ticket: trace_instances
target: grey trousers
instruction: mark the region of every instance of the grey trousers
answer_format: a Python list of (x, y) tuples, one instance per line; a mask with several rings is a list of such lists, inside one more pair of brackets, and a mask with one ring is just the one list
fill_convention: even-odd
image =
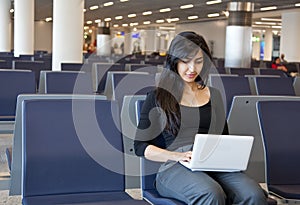
[(250, 205), (267, 205), (267, 199), (264, 192), (259, 185), (245, 174), (241, 172), (203, 172), (199, 171), (193, 172), (177, 162), (175, 165), (157, 174), (156, 183), (156, 187), (161, 196), (177, 199), (184, 202), (189, 205), (223, 205), (227, 204)]

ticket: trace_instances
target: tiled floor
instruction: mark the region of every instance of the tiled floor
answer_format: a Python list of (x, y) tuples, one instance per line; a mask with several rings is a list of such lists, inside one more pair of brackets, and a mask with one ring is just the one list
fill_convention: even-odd
[[(21, 196), (8, 196), (8, 190), (0, 191), (0, 205), (21, 205)], [(140, 189), (131, 189), (130, 190), (126, 190), (128, 194), (130, 194), (133, 198), (137, 199), (141, 199)]]

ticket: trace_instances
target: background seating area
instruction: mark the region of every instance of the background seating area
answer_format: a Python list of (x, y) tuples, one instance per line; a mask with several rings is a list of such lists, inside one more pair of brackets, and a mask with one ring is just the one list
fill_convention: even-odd
[[(47, 64), (42, 62), (39, 54), (33, 60), (33, 56), (21, 56), (19, 60), (12, 59), (13, 68), (0, 69), (0, 119), (4, 121), (12, 121), (15, 125), (10, 132), (14, 131), (14, 147), (10, 153), (11, 167), (11, 185), (10, 189), (12, 195), (21, 193), (20, 181), (23, 171), (24, 193), (24, 204), (39, 204), (45, 199), (53, 202), (74, 203), (67, 195), (71, 194), (83, 204), (86, 197), (91, 199), (90, 204), (101, 199), (93, 194), (97, 192), (102, 199), (113, 200), (108, 192), (120, 193), (120, 198), (116, 197), (114, 202), (118, 201), (118, 204), (139, 204), (140, 201), (134, 201), (125, 194), (125, 188), (143, 188), (143, 197), (155, 204), (181, 204), (183, 203), (172, 199), (161, 198), (153, 186), (153, 182), (158, 164), (152, 163), (144, 159), (140, 162), (133, 152), (133, 137), (136, 127), (136, 110), (135, 105), (137, 101), (145, 99), (147, 93), (155, 88), (159, 72), (159, 67), (164, 65), (163, 58), (154, 59), (143, 56), (129, 56), (119, 59), (93, 57), (84, 60), (84, 63), (62, 63), (62, 71), (48, 71)], [(241, 69), (225, 68), (221, 72), (210, 75), (209, 80), (209, 85), (217, 88), (221, 91), (226, 108), (229, 130), (230, 134), (253, 135), (255, 139), (247, 173), (260, 183), (269, 182), (265, 180), (267, 166), (264, 143), (265, 134), (259, 127), (260, 120), (256, 105), (265, 101), (300, 101), (300, 77), (288, 77), (284, 75), (273, 73), (263, 73), (267, 70), (274, 71), (266, 68)], [(70, 123), (72, 116), (72, 106), (71, 99), (75, 99), (79, 102), (86, 102), (92, 99), (99, 105), (106, 104), (100, 109), (95, 108), (97, 115), (101, 116), (105, 119), (96, 119), (98, 123), (106, 120), (105, 124), (99, 125), (107, 128), (107, 136), (115, 132), (117, 141), (112, 140), (113, 147), (122, 153), (118, 163), (122, 172), (118, 174), (105, 172), (107, 179), (114, 178), (119, 184), (108, 184), (109, 180), (101, 185), (100, 180), (92, 181), (92, 178), (103, 178), (99, 174), (103, 168), (82, 152), (83, 148), (78, 146), (78, 139), (74, 139), (76, 129)], [(41, 152), (46, 150), (57, 163), (52, 166), (51, 171), (54, 175), (45, 181), (44, 177), (50, 173), (39, 171), (37, 167), (46, 166), (42, 158), (38, 158), (39, 162), (32, 162), (32, 157)], [(69, 173), (69, 169), (78, 169), (78, 173), (66, 177), (65, 185), (55, 193), (53, 188), (57, 178), (61, 177), (65, 173)], [(63, 160), (69, 160), (72, 152), (78, 160), (84, 159), (84, 167), (91, 167), (85, 171), (70, 161), (71, 167), (63, 167)], [(77, 179), (76, 174), (84, 177), (90, 184), (81, 184), (86, 190), (73, 186), (71, 177)], [(94, 135), (100, 130), (93, 130), (90, 126), (96, 118), (91, 121), (86, 121), (84, 125), (86, 126), (85, 132)], [(0, 58), (0, 68), (4, 68), (10, 63), (9, 59), (5, 60)], [(45, 137), (37, 140), (31, 137), (36, 132)], [(49, 123), (57, 118), (56, 113), (63, 118), (53, 124)], [(41, 150), (37, 149), (37, 143), (40, 145), (44, 143), (45, 149)], [(96, 155), (106, 155), (100, 150), (94, 149)], [(58, 174), (54, 169), (57, 164), (62, 167)], [(39, 181), (44, 184), (48, 184), (47, 190), (39, 185)], [(68, 146), (61, 146), (70, 141), (70, 149), (62, 149)], [(299, 130), (291, 129), (290, 136)], [(115, 115), (117, 122), (112, 120), (110, 115)], [(80, 115), (87, 116), (84, 108)], [(56, 153), (50, 149), (57, 146)], [(298, 115), (293, 116), (293, 120), (297, 121)], [(21, 69), (23, 65), (27, 65), (25, 71)], [(118, 129), (109, 127), (116, 124)], [(23, 160), (25, 166), (23, 170), (21, 165)], [(0, 133), (6, 130), (1, 126)], [(10, 75), (19, 76), (12, 79)], [(76, 83), (80, 89), (76, 91)], [(50, 135), (55, 137), (49, 141)], [(103, 150), (110, 146), (102, 146)], [(60, 136), (67, 136), (65, 140)], [(37, 64), (40, 68), (34, 69)], [(46, 133), (49, 128), (52, 132)], [(1, 110), (13, 112), (6, 113)], [(62, 195), (56, 199), (57, 194)], [(49, 150), (45, 148), (49, 144)], [(20, 95), (26, 93), (31, 95)], [(63, 157), (57, 159), (58, 155)], [(291, 160), (295, 158), (292, 154)], [(56, 111), (51, 113), (51, 109)], [(48, 123), (47, 127), (43, 123)], [(109, 143), (111, 139), (106, 139)], [(76, 149), (81, 151), (76, 153)], [(90, 195), (86, 193), (94, 192)], [(68, 130), (64, 130), (67, 126)], [(142, 169), (138, 169), (141, 165)]]

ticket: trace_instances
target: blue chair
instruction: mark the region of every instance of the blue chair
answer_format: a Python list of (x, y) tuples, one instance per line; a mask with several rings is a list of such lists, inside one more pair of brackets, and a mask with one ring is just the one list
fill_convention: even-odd
[(278, 95), (291, 96), (295, 96), (295, 91), (293, 85), (293, 79), (291, 78), (285, 78), (281, 77), (277, 78), (269, 77), (258, 77), (260, 78), (255, 78), (254, 81), (256, 92), (259, 95)]
[(9, 70), (0, 69), (0, 133), (12, 133), (14, 129), (15, 112), (16, 108), (17, 96), (20, 94), (32, 94), (36, 93), (36, 88), (34, 74), (33, 72), (25, 70), (17, 70), (19, 71), (9, 69)]
[(93, 94), (92, 81), (92, 79), (90, 73), (81, 72), (73, 71), (41, 71), (40, 78), (40, 80), (39, 93), (56, 94)]
[[(154, 183), (156, 178), (156, 174), (161, 164), (161, 163), (148, 160), (143, 157), (141, 159), (141, 183), (142, 195), (143, 199), (147, 201), (151, 204), (168, 205), (184, 205), (185, 203), (175, 199), (169, 198), (164, 197), (160, 196), (155, 187)], [(136, 113), (137, 125), (140, 117), (140, 112), (142, 108), (144, 101), (145, 100), (137, 100), (136, 103)]]
[(105, 93), (104, 94), (109, 98), (107, 99), (117, 100), (120, 108), (122, 105), (124, 96), (127, 95), (144, 95), (155, 88), (155, 75), (142, 72), (120, 72), (112, 73), (108, 73), (111, 74), (111, 78), (107, 81)]
[(146, 202), (141, 200), (139, 201), (132, 198), (125, 192), (124, 179), (124, 157), (121, 133), (119, 130), (120, 125), (118, 113), (118, 107), (116, 102), (101, 100), (96, 100), (92, 99), (54, 99), (24, 100), (22, 109), (23, 119), (23, 143), (22, 196), (22, 205), (79, 204), (129, 204), (146, 204)]
[(33, 71), (35, 74), (36, 85), (37, 89), (39, 87), (40, 71), (43, 70), (51, 70), (51, 67), (48, 67), (46, 63), (43, 61), (15, 61), (14, 64), (14, 69), (29, 70)]
[(287, 74), (280, 70), (276, 70), (268, 68), (264, 69), (259, 69), (259, 74), (262, 75), (275, 75), (283, 77), (287, 77)]
[(234, 96), (245, 95), (251, 95), (251, 90), (249, 84), (248, 78), (240, 76), (220, 75), (221, 76), (216, 75), (212, 75), (211, 77), (210, 75), (210, 86), (217, 88), (220, 91), (223, 98), (225, 109), (228, 117), (228, 114), (230, 110), (232, 102)]
[(84, 64), (82, 63), (61, 63), (61, 70), (64, 71), (83, 71)]
[(123, 97), (123, 102), (121, 110), (121, 125), (123, 140), (124, 149), (125, 157), (125, 184), (127, 189), (132, 188), (140, 188), (140, 158), (135, 155), (134, 152), (133, 139), (135, 135), (137, 126), (136, 121), (135, 109), (137, 100), (145, 100), (146, 95), (127, 95)]
[(228, 125), (228, 129), (230, 130), (230, 134), (243, 135), (249, 135), (254, 136), (254, 141), (247, 169), (245, 172), (253, 179), (260, 183), (265, 183), (265, 162), (263, 144), (263, 139), (260, 130), (259, 126), (259, 122), (256, 110), (256, 105), (258, 101), (287, 101), (285, 100), (292, 101), (300, 101), (300, 97), (290, 96), (279, 96), (251, 95), (246, 96), (234, 96), (230, 112), (227, 119)]
[(299, 132), (300, 132), (299, 122), (300, 116), (300, 101), (265, 101), (257, 103), (257, 109), (261, 131), (263, 138), (266, 161), (266, 175), (267, 187), (270, 193), (282, 198), (285, 203), (293, 200), (300, 200), (300, 167), (299, 162), (300, 154), (299, 150), (300, 144)]
[(107, 73), (109, 72), (116, 71), (125, 71), (125, 65), (117, 63), (113, 64), (114, 63), (94, 63), (92, 69), (93, 87), (95, 92), (101, 94), (104, 92), (106, 84), (107, 77)]
[(21, 178), (22, 156), (22, 131), (23, 127), (22, 122), (23, 121), (22, 116), (22, 104), (24, 100), (31, 100), (50, 99), (54, 100), (59, 99), (89, 99), (102, 100), (106, 100), (106, 97), (102, 95), (85, 95), (63, 94), (46, 94), (48, 95), (42, 94), (20, 94), (17, 99), (16, 111), (15, 124), (13, 134), (13, 144), (12, 149), (10, 148), (7, 149), (7, 155), (11, 161), (11, 169), (10, 173), (11, 177), (9, 191), (9, 195), (21, 195)]
[(254, 69), (252, 68), (229, 68), (230, 74), (238, 74), (240, 76), (250, 75), (254, 75), (255, 73)]

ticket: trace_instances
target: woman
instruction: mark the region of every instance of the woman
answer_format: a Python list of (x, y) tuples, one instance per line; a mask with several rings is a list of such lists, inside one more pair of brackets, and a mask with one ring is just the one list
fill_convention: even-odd
[(210, 69), (212, 65), (212, 59), (207, 45), (203, 37), (193, 32), (182, 32), (175, 37), (170, 46), (167, 56), (167, 62), (166, 69), (162, 72), (158, 88), (154, 91), (149, 93), (145, 101), (141, 112), (139, 125), (134, 144), (136, 154), (153, 161), (163, 162), (157, 174), (156, 183), (156, 187), (161, 196), (175, 198), (189, 204), (248, 204), (267, 204), (264, 193), (258, 184), (241, 172), (193, 172), (177, 162), (191, 160), (192, 146), (194, 139), (195, 133), (228, 134), (224, 108), (220, 93), (215, 89), (206, 86), (206, 80)]
[(274, 61), (271, 66), (273, 67), (271, 68), (277, 70), (275, 69), (280, 70), (281, 70), (285, 72), (288, 72), (288, 68), (287, 70), (286, 66), (284, 66), (281, 62), (280, 58), (278, 57), (277, 56), (274, 60)]

